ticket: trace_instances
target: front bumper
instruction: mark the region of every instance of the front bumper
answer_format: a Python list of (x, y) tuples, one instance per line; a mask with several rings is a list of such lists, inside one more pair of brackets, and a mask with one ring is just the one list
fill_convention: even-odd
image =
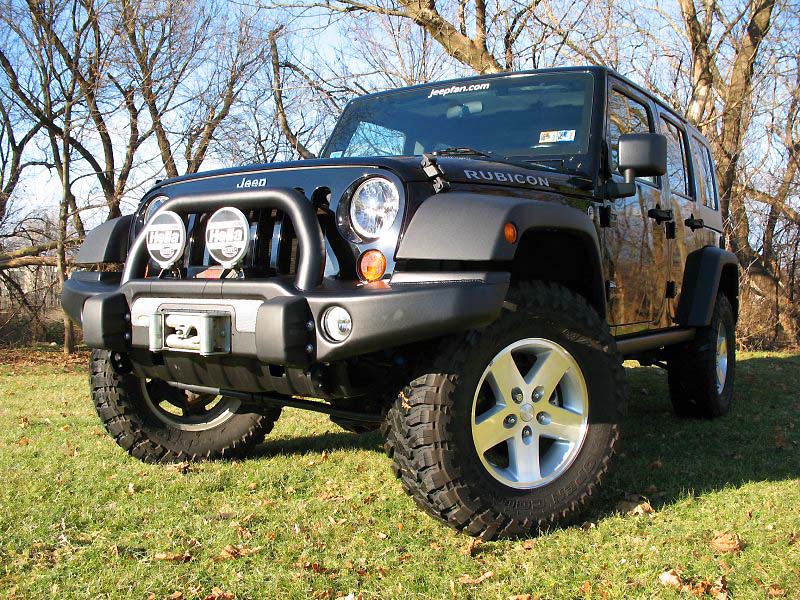
[[(289, 277), (253, 280), (207, 280), (131, 279), (123, 283), (119, 273), (77, 272), (65, 283), (61, 304), (73, 320), (82, 324), (85, 342), (91, 347), (127, 352), (134, 349), (149, 349), (151, 315), (173, 311), (225, 312), (231, 315), (230, 355), (256, 358), (261, 363), (298, 367), (339, 360), (489, 324), (498, 316), (509, 285), (509, 273), (396, 273), (391, 282), (377, 282), (369, 285), (325, 279), (312, 290), (300, 291)], [(326, 309), (335, 305), (342, 306), (352, 315), (352, 332), (345, 341), (338, 343), (328, 340), (321, 332), (320, 320)]]

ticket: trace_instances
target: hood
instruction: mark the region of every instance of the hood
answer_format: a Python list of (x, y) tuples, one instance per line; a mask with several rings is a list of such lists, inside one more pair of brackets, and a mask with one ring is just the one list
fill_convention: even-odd
[[(151, 192), (178, 187), (181, 192), (190, 193), (201, 188), (205, 191), (242, 186), (261, 186), (302, 188), (309, 196), (317, 187), (326, 186), (334, 193), (334, 188), (346, 187), (360, 176), (383, 170), (391, 171), (405, 183), (429, 181), (420, 164), (421, 156), (407, 157), (372, 157), (330, 158), (247, 165), (192, 174), (160, 181)], [(581, 195), (593, 192), (593, 182), (589, 178), (540, 165), (527, 166), (488, 159), (468, 157), (438, 156), (436, 158), (446, 180), (455, 185), (481, 185), (511, 187)]]

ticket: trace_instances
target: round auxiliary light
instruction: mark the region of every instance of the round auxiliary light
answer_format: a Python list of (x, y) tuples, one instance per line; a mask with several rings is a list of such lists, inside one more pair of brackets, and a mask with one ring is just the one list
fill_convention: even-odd
[(216, 211), (207, 221), (205, 237), (206, 245), (209, 255), (224, 268), (228, 269), (232, 268), (242, 260), (247, 252), (250, 239), (250, 224), (242, 211), (234, 207), (225, 207)]
[(163, 211), (152, 218), (146, 226), (146, 247), (151, 258), (163, 269), (170, 269), (182, 256), (186, 241), (186, 230), (182, 218), (173, 211)]
[(382, 278), (386, 270), (386, 258), (380, 250), (372, 249), (363, 253), (359, 259), (358, 264), (358, 269), (360, 277), (367, 282), (371, 282), (376, 281)]
[(389, 230), (394, 223), (399, 212), (400, 203), (398, 190), (392, 182), (383, 177), (373, 177), (361, 183), (355, 191), (350, 204), (349, 214), (352, 227), (356, 234), (365, 239), (376, 239)]
[(350, 334), (352, 330), (352, 320), (351, 316), (347, 310), (340, 306), (332, 306), (325, 311), (322, 318), (322, 327), (325, 334), (331, 341), (338, 342), (344, 341)]

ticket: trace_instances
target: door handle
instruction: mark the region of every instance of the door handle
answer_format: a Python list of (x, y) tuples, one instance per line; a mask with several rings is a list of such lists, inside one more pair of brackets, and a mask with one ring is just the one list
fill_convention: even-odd
[(692, 215), (684, 221), (685, 225), (693, 231), (700, 229), (704, 227), (704, 222), (702, 218), (697, 219)]
[(653, 209), (649, 209), (647, 215), (651, 218), (655, 220), (659, 225), (667, 221), (672, 221), (674, 218), (672, 209), (651, 208)]

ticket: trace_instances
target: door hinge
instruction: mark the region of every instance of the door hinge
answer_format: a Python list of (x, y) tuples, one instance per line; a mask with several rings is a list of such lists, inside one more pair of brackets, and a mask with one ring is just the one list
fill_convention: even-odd
[(604, 228), (611, 227), (615, 220), (616, 216), (612, 209), (611, 205), (604, 205), (599, 207), (599, 221), (600, 227)]
[(700, 229), (704, 227), (704, 222), (702, 218), (694, 218), (693, 214), (684, 221), (685, 225), (693, 231)]
[(675, 281), (669, 280), (666, 285), (666, 298), (675, 298), (677, 294), (677, 287)]
[(670, 209), (663, 209), (656, 205), (658, 207), (649, 209), (647, 215), (652, 219), (656, 220), (657, 224), (660, 224), (667, 221), (672, 221), (674, 218), (673, 211)]

